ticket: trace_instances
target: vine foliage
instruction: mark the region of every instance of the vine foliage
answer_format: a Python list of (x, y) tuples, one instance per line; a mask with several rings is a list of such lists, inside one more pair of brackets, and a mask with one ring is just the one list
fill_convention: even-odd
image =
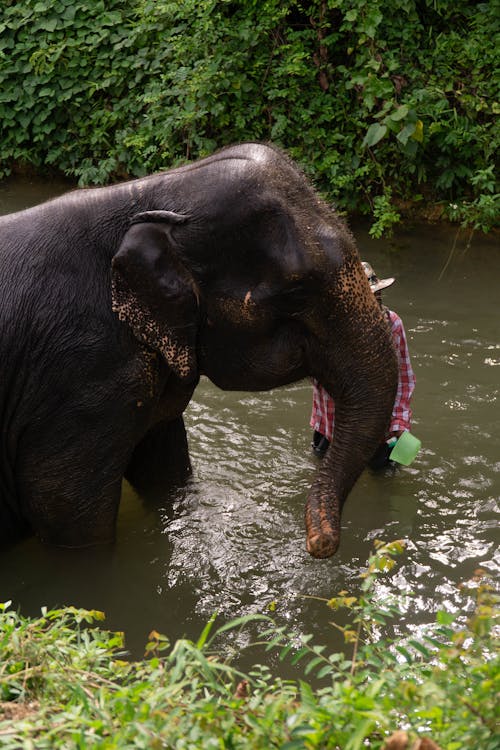
[(410, 205), (439, 205), (454, 219), (487, 231), (498, 216), (499, 196), (493, 173), (493, 157), (498, 148), (496, 81), (499, 23), (498, 2), (419, 0), (117, 0), (4, 0), (0, 13), (0, 176), (8, 174), (14, 165), (26, 164), (40, 170), (52, 167), (89, 185), (143, 174), (206, 155), (218, 147), (242, 140), (270, 140), (283, 147), (306, 168), (324, 195), (344, 210), (366, 212), (373, 217), (372, 235), (388, 232)]

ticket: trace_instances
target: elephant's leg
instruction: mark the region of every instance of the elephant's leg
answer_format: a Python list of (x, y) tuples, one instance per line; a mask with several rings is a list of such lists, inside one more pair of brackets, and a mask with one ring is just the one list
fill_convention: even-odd
[(125, 472), (126, 479), (142, 494), (147, 494), (170, 487), (184, 484), (191, 471), (187, 439), (183, 418), (180, 416), (172, 420), (163, 421), (152, 427), (136, 447)]
[(113, 446), (99, 434), (90, 430), (76, 436), (72, 425), (55, 419), (51, 425), (51, 435), (38, 433), (25, 436), (17, 456), (16, 465), (18, 478), (17, 489), (23, 518), (27, 521), (33, 531), (43, 542), (64, 547), (83, 547), (112, 542), (115, 536), (116, 519), (120, 501), (122, 480), (126, 454), (123, 447)]
[(0, 474), (0, 548), (7, 544), (20, 538), (30, 532), (29, 526), (25, 518), (23, 518), (16, 494), (15, 485), (15, 481), (4, 481), (4, 477)]
[(45, 543), (63, 547), (78, 548), (114, 542), (116, 522), (121, 493), (121, 476), (111, 475), (102, 467), (92, 467), (87, 475), (77, 470), (75, 476), (73, 469), (61, 466), (59, 461), (57, 470), (53, 471), (50, 465), (45, 462), (40, 465), (40, 474), (32, 480), (22, 480), (21, 499), (24, 515), (33, 531)]

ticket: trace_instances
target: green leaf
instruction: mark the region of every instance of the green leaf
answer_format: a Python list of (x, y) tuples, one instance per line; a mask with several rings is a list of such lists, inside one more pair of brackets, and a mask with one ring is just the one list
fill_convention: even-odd
[(423, 141), (424, 126), (422, 121), (419, 118), (415, 124), (415, 129), (411, 136), (415, 141), (422, 143)]
[(456, 613), (448, 612), (444, 610), (439, 610), (436, 615), (436, 620), (438, 624), (445, 625), (449, 625), (453, 623), (456, 619)]
[(301, 659), (307, 655), (310, 655), (311, 652), (309, 648), (305, 647), (300, 649), (299, 649), (296, 654), (292, 657), (291, 662), (294, 665), (298, 663)]
[(396, 644), (395, 649), (407, 660), (408, 664), (412, 664), (414, 660), (414, 658), (410, 652), (405, 648), (403, 646), (397, 645)]
[(244, 615), (240, 617), (233, 620), (217, 629), (217, 635), (218, 635), (229, 630), (233, 630), (240, 626), (244, 626), (252, 622), (273, 622), (269, 616), (257, 614), (250, 614), (248, 615)]
[(404, 105), (398, 107), (394, 112), (389, 115), (390, 119), (396, 122), (401, 120), (405, 118), (408, 114), (409, 110), (408, 106)]
[(317, 706), (317, 699), (313, 690), (311, 686), (303, 680), (299, 680), (300, 691), (301, 699), (309, 708)]
[(385, 135), (387, 131), (387, 126), (383, 124), (377, 123), (373, 123), (369, 128), (363, 140), (362, 145), (364, 147), (372, 147), (378, 143)]
[(369, 717), (360, 722), (355, 730), (351, 735), (348, 742), (345, 746), (345, 750), (360, 750), (363, 746), (365, 738), (369, 735), (375, 725), (375, 721)]
[(405, 146), (410, 137), (415, 133), (416, 127), (416, 123), (408, 123), (398, 134), (396, 137)]
[(409, 641), (409, 643), (412, 647), (423, 655), (428, 659), (430, 659), (432, 655), (431, 651), (424, 646), (423, 644), (413, 639)]
[(315, 657), (308, 663), (304, 669), (304, 674), (309, 674), (314, 668), (320, 664), (324, 664), (325, 659), (322, 657)]
[(329, 675), (333, 674), (333, 669), (330, 665), (326, 665), (323, 667), (317, 672), (316, 677), (317, 679), (321, 679), (326, 676)]
[(41, 19), (38, 23), (39, 28), (43, 30), (47, 31), (51, 33), (55, 30), (58, 24), (58, 18), (52, 17), (53, 18)]
[(196, 643), (196, 647), (202, 650), (212, 629), (214, 623), (217, 616), (217, 612), (214, 612), (209, 619)]

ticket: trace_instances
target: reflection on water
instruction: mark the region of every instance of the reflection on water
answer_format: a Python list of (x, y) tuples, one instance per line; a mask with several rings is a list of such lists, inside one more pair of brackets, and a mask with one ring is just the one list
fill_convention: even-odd
[(318, 460), (309, 452), (311, 387), (307, 382), (264, 394), (223, 393), (203, 379), (186, 414), (194, 474), (187, 486), (172, 496), (158, 498), (159, 508), (147, 508), (125, 483), (116, 544), (110, 549), (73, 552), (46, 549), (31, 538), (0, 554), (0, 600), (11, 599), (27, 613), (37, 613), (41, 605), (72, 604), (106, 610), (108, 627), (125, 630), (129, 647), (139, 655), (152, 627), (174, 638), (184, 635), (195, 637), (214, 610), (222, 620), (253, 612), (263, 612), (275, 601), (277, 619), (301, 631), (314, 633), (320, 642), (333, 641), (330, 611), (312, 597), (330, 597), (342, 589), (357, 590), (360, 572), (375, 539), (405, 538), (408, 546), (394, 574), (378, 586), (381, 600), (396, 592), (407, 594), (405, 619), (414, 627), (429, 620), (439, 607), (457, 608), (460, 597), (458, 586), (480, 568), (498, 579), (498, 506), (500, 482), (499, 336), (497, 295), (492, 281), (500, 276), (500, 258), (491, 241), (477, 238), (465, 254), (457, 255), (441, 277), (454, 236), (444, 229), (421, 228), (399, 234), (397, 247), (370, 240), (364, 230), (355, 231), (362, 253), (381, 275), (398, 277), (384, 301), (400, 313), (406, 326), (417, 384), (414, 400), (414, 432), (424, 443), (413, 466), (377, 477), (366, 470), (352, 492), (344, 512), (342, 542), (336, 557), (319, 562), (306, 555), (302, 506)]

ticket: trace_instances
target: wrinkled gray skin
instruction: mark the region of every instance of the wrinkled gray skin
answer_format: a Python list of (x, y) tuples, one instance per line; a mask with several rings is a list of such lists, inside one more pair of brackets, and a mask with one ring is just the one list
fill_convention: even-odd
[(185, 167), (111, 187), (75, 191), (40, 206), (0, 218), (0, 401), (2, 432), (0, 462), (0, 539), (4, 544), (24, 533), (35, 533), (45, 542), (74, 548), (113, 540), (123, 475), (144, 493), (149, 479), (181, 479), (191, 468), (182, 416), (202, 373), (223, 389), (256, 391), (275, 388), (313, 375), (336, 399), (336, 438), (319, 469), (306, 504), (306, 546), (312, 555), (324, 558), (334, 553), (339, 543), (341, 506), (386, 431), (395, 394), (398, 372), (390, 334), (364, 273), (351, 235), (333, 211), (323, 204), (295, 166), (278, 150), (258, 143), (233, 146)]

